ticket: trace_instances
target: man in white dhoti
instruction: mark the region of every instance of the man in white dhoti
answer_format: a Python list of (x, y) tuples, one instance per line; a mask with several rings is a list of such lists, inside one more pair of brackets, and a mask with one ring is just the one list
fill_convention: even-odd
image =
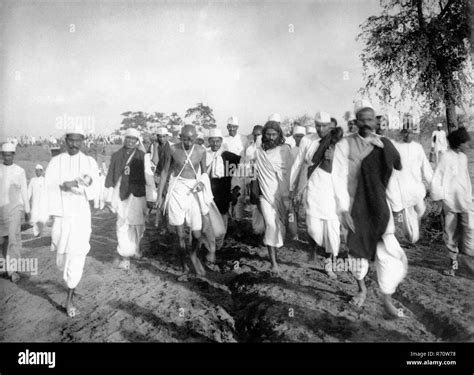
[(435, 167), (438, 163), (440, 158), (440, 154), (446, 151), (448, 145), (445, 131), (442, 128), (442, 124), (438, 122), (437, 126), (437, 130), (433, 131), (431, 139), (431, 153), (433, 153), (435, 158)]
[[(310, 169), (311, 173), (307, 185), (307, 192), (305, 201), (307, 229), (309, 234), (316, 244), (311, 259), (315, 259), (316, 247), (323, 248), (326, 254), (325, 271), (330, 278), (338, 278), (333, 271), (332, 265), (339, 252), (340, 240), (340, 224), (337, 214), (334, 188), (331, 176), (333, 151), (336, 141), (332, 145), (330, 141), (332, 127), (330, 114), (323, 112), (317, 112), (315, 119), (317, 134), (313, 134), (300, 143), (300, 149), (292, 166), (290, 177), (290, 199), (294, 199), (304, 187), (299, 186), (301, 172), (307, 173), (307, 168), (303, 171), (303, 165), (312, 165)], [(343, 131), (339, 129), (341, 138)]]
[[(228, 151), (241, 157), (240, 161), (243, 165), (245, 154), (245, 152), (248, 145), (248, 141), (247, 137), (237, 132), (239, 127), (238, 117), (232, 116), (228, 119), (227, 124), (228, 136), (223, 137), (222, 151)], [(241, 225), (240, 223), (244, 216), (245, 198), (245, 176), (241, 176), (240, 171), (245, 168), (239, 166), (237, 173), (232, 178), (232, 188), (234, 196), (237, 196), (237, 201), (231, 209), (231, 213), (236, 225), (237, 231), (236, 235), (241, 236)]]
[(278, 122), (272, 121), (268, 121), (265, 125), (262, 132), (262, 145), (257, 149), (256, 158), (256, 172), (261, 193), (260, 200), (260, 204), (265, 223), (265, 233), (263, 242), (267, 246), (272, 268), (272, 272), (279, 273), (279, 267), (277, 261), (276, 253), (277, 249), (283, 246), (286, 231), (285, 227), (286, 223), (286, 215), (289, 203), (289, 182), (291, 163), (291, 158), (290, 147), (285, 142), (282, 130)]
[(465, 128), (459, 128), (448, 135), (448, 139), (450, 147), (446, 152), (442, 154), (438, 165), (434, 173), (431, 186), (431, 196), (434, 201), (442, 201), (444, 216), (444, 238), (451, 262), (451, 267), (443, 272), (447, 275), (454, 276), (458, 267), (458, 255), (460, 251), (470, 256), (474, 256), (474, 209), (472, 199), (472, 190), (468, 164), (468, 159), (465, 153), (465, 148), (470, 139), (470, 137)]
[(38, 164), (35, 169), (36, 177), (31, 178), (28, 188), (28, 198), (30, 202), (31, 212), (31, 217), (30, 221), (33, 226), (33, 232), (34, 236), (38, 237), (40, 236), (45, 223), (47, 222), (49, 218), (47, 210), (47, 199), (45, 186), (44, 181), (44, 170), (41, 164)]
[[(196, 143), (196, 128), (191, 125), (185, 125), (181, 131), (181, 142), (171, 145), (169, 153), (166, 153), (163, 169), (160, 178), (157, 199), (155, 207), (167, 213), (169, 224), (175, 228), (178, 237), (179, 245), (178, 245), (181, 264), (184, 273), (188, 272), (189, 268), (186, 263), (186, 244), (185, 223), (191, 228), (192, 238), (192, 248), (190, 254), (190, 258), (196, 273), (201, 276), (205, 275), (205, 270), (197, 256), (197, 251), (200, 244), (202, 225), (202, 216), (208, 214), (207, 200), (212, 199), (206, 165), (206, 149)], [(167, 195), (163, 203), (163, 192), (170, 173), (171, 173)], [(204, 198), (203, 190), (207, 191), (206, 198)]]
[(46, 170), (45, 179), (45, 185), (47, 190), (48, 212), (53, 218), (51, 251), (57, 251), (56, 261), (58, 267), (63, 273), (63, 278), (67, 285), (68, 291), (65, 308), (69, 317), (73, 317), (79, 313), (73, 303), (74, 291), (81, 279), (87, 255), (90, 249), (91, 223), (91, 213), (89, 201), (94, 201), (94, 210), (99, 207), (98, 167), (96, 162), (92, 157), (84, 155), (80, 150), (83, 145), (85, 134), (81, 128), (76, 128), (67, 131), (65, 140), (67, 151), (52, 158)]
[(396, 213), (397, 220), (402, 223), (402, 230), (407, 240), (414, 244), (420, 239), (420, 227), (421, 219), (426, 209), (424, 199), (426, 195), (427, 188), (431, 183), (433, 175), (432, 169), (421, 144), (413, 140), (413, 130), (406, 128), (401, 131), (402, 141), (394, 143), (400, 155), (403, 168), (399, 171), (395, 170), (393, 173), (389, 184), (388, 195), (392, 211)]
[(370, 260), (374, 260), (385, 309), (393, 317), (402, 316), (402, 311), (397, 311), (392, 302), (391, 296), (405, 276), (407, 271), (407, 258), (394, 235), (395, 230), (393, 217), (386, 196), (386, 187), (393, 168), (401, 169), (400, 156), (389, 140), (374, 133), (376, 125), (375, 113), (370, 103), (364, 100), (355, 103), (355, 114), (359, 131), (344, 138), (336, 145), (334, 156), (332, 177), (336, 195), (336, 206), (342, 224), (349, 230), (347, 243), (350, 257), (355, 260), (352, 271), (358, 283), (359, 291), (350, 303), (361, 307), (366, 300), (367, 290), (364, 280), (368, 270)]
[[(10, 264), (17, 263), (21, 255), (21, 221), (24, 214), (27, 222), (29, 219), (30, 207), (27, 192), (27, 188), (26, 177), (24, 169), (13, 163), (16, 149), (15, 145), (7, 142), (3, 144), (1, 150), (3, 162), (0, 166), (0, 245), (2, 249), (1, 255), (5, 260), (7, 267), (7, 274), (11, 279), (11, 281), (15, 283), (21, 278), (16, 269), (10, 269)], [(16, 263), (11, 261), (16, 259)]]
[[(138, 148), (140, 134), (137, 129), (129, 128), (125, 133), (123, 147), (112, 155), (111, 161), (105, 183), (105, 188), (108, 189), (106, 196), (106, 204), (110, 207), (112, 211), (117, 213), (117, 250), (122, 259), (119, 264), (119, 268), (127, 270), (130, 268), (130, 257), (140, 257), (140, 242), (145, 231), (145, 226), (147, 211), (146, 192), (147, 194), (147, 182), (145, 174), (145, 154), (143, 150)], [(154, 185), (149, 187), (153, 189)]]

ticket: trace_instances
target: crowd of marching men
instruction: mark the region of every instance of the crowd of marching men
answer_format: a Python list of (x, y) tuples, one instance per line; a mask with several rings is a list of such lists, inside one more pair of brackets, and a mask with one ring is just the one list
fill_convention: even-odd
[[(395, 307), (391, 297), (407, 272), (407, 258), (395, 235), (395, 222), (399, 222), (407, 240), (414, 244), (420, 239), (420, 224), (426, 209), (425, 198), (428, 193), (444, 216), (444, 240), (450, 259), (444, 273), (448, 276), (456, 276), (459, 251), (474, 257), (474, 214), (471, 185), (465, 148), (471, 138), (463, 127), (446, 135), (440, 123), (433, 134), (430, 158), (434, 164), (434, 171), (420, 143), (414, 141), (412, 128), (403, 128), (396, 140), (384, 137), (371, 104), (363, 99), (355, 103), (355, 125), (345, 134), (327, 112), (317, 112), (313, 126), (305, 127), (295, 124), (291, 137), (284, 137), (279, 114), (271, 115), (265, 125), (254, 126), (251, 139), (239, 133), (238, 117), (232, 116), (227, 120), (227, 135), (219, 128), (210, 129), (207, 142), (191, 124), (182, 127), (179, 142), (172, 143), (166, 127), (158, 128), (155, 142), (143, 145), (139, 131), (130, 127), (125, 133), (122, 147), (112, 155), (107, 171), (99, 167), (94, 159), (80, 151), (86, 140), (85, 132), (79, 127), (67, 131), (65, 137), (66, 151), (52, 158), (45, 171), (38, 164), (35, 177), (27, 184), (24, 169), (13, 163), (16, 145), (8, 141), (1, 146), (3, 162), (0, 166), (0, 237), (3, 258), (19, 258), (21, 249), (21, 222), (24, 214), (33, 227), (33, 234), (40, 237), (43, 225), (52, 217), (51, 249), (56, 251), (56, 261), (68, 288), (65, 309), (70, 318), (79, 313), (73, 304), (74, 291), (81, 279), (91, 237), (91, 211), (107, 209), (116, 214), (117, 251), (121, 258), (119, 267), (128, 271), (131, 259), (141, 256), (140, 244), (151, 209), (156, 208), (155, 224), (162, 236), (170, 226), (176, 238), (176, 247), (184, 274), (191, 271), (204, 278), (207, 268), (215, 267), (217, 249), (221, 248), (230, 222), (234, 223), (236, 239), (241, 237), (246, 208), (252, 213), (252, 230), (263, 235), (263, 243), (267, 248), (272, 272), (280, 274), (277, 253), (287, 239), (298, 239), (296, 222), (303, 209), (314, 262), (316, 251), (326, 253), (324, 268), (328, 278), (338, 278), (333, 266), (343, 246), (354, 265), (350, 270), (357, 282), (358, 292), (350, 303), (362, 307), (367, 294), (365, 279), (371, 262), (375, 267), (385, 309), (392, 317), (403, 317), (403, 311)], [(21, 279), (18, 272), (6, 270), (13, 283)], [(203, 244), (208, 249), (205, 259), (199, 259), (198, 251)]]

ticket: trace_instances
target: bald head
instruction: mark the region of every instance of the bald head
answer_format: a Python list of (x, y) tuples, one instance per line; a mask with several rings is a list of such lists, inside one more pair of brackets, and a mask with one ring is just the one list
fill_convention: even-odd
[(190, 149), (195, 142), (197, 135), (195, 127), (192, 125), (184, 125), (181, 131), (181, 140), (185, 149), (187, 150)]

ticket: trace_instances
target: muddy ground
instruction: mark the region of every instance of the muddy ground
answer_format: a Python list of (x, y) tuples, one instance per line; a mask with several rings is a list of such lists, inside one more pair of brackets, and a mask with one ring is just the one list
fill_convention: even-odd
[(82, 314), (72, 319), (66, 316), (63, 307), (66, 289), (55, 263), (55, 254), (50, 251), (50, 227), (42, 238), (34, 239), (30, 229), (23, 232), (23, 257), (38, 257), (38, 275), (25, 274), (16, 285), (5, 278), (0, 278), (0, 341), (15, 342), (245, 342), (313, 342), (474, 341), (474, 274), (472, 260), (461, 256), (459, 275), (454, 278), (444, 276), (441, 271), (449, 264), (436, 217), (429, 214), (423, 229), (424, 237), (415, 248), (404, 245), (409, 261), (409, 273), (394, 296), (397, 306), (404, 309), (406, 318), (392, 321), (384, 314), (374, 271), (370, 271), (368, 277), (369, 292), (365, 306), (359, 309), (347, 303), (358, 287), (350, 274), (339, 271), (337, 281), (327, 278), (322, 269), (323, 257), (319, 255), (315, 263), (308, 263), (308, 245), (304, 225), (300, 222), (300, 241), (290, 241), (278, 252), (282, 271), (278, 278), (270, 274), (266, 251), (247, 223), (246, 236), (238, 241), (229, 236), (217, 256), (218, 269), (208, 270), (207, 278), (199, 278), (193, 275), (181, 277), (172, 237), (157, 231), (151, 224), (142, 243), (144, 258), (132, 261), (131, 271), (117, 269), (115, 218), (111, 213), (99, 212), (93, 216), (92, 247), (86, 262), (83, 278), (77, 289), (76, 304)]

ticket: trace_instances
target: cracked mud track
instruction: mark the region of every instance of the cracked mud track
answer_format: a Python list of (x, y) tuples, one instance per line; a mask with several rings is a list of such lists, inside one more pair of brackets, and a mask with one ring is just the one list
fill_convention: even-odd
[(217, 255), (218, 269), (209, 270), (206, 279), (193, 276), (180, 277), (177, 257), (172, 248), (170, 236), (159, 236), (151, 226), (143, 239), (144, 258), (132, 261), (131, 270), (127, 272), (117, 268), (115, 217), (106, 213), (94, 214), (91, 245), (82, 280), (77, 289), (76, 305), (82, 314), (72, 319), (67, 318), (62, 307), (65, 299), (65, 287), (55, 263), (55, 254), (49, 250), (49, 232), (41, 239), (34, 239), (30, 230), (22, 233), (24, 242), (22, 257), (38, 257), (38, 275), (25, 275), (16, 285), (5, 278), (0, 278), (0, 341), (13, 342), (29, 341), (38, 342), (282, 342), (439, 341), (474, 341), (473, 304), (474, 276), (471, 259), (461, 258), (459, 276), (450, 279), (441, 273), (448, 263), (446, 251), (438, 238), (435, 242), (429, 234), (415, 247), (405, 248), (409, 261), (409, 273), (394, 296), (396, 305), (404, 309), (406, 318), (399, 320), (390, 320), (384, 314), (374, 271), (369, 271), (368, 280), (369, 293), (364, 308), (353, 307), (347, 303), (358, 287), (350, 274), (339, 272), (337, 281), (328, 279), (321, 269), (322, 257), (318, 256), (315, 262), (309, 264), (304, 229), (300, 224), (301, 241), (289, 241), (278, 253), (282, 271), (279, 277), (270, 274), (266, 250), (255, 236), (247, 236), (240, 241), (229, 238)]

